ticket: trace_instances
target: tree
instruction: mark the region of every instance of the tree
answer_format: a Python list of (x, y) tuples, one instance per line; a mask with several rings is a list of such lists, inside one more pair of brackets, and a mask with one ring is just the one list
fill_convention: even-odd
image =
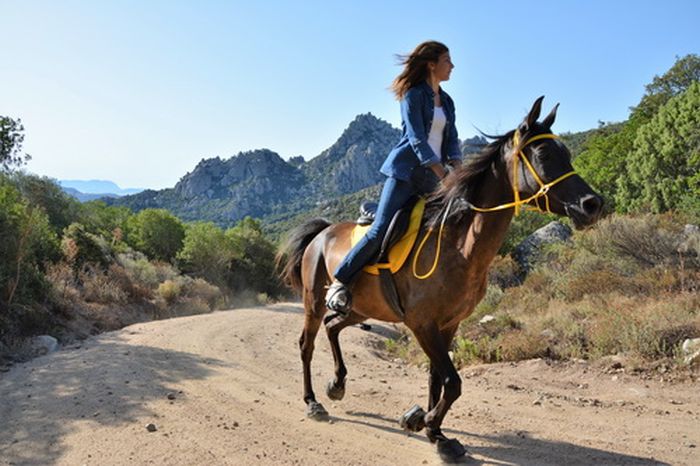
[(24, 139), (24, 129), (20, 119), (15, 120), (9, 117), (0, 116), (0, 168), (5, 172), (9, 171), (14, 167), (20, 166), (32, 158), (27, 154), (22, 154), (21, 150)]
[(609, 211), (616, 210), (615, 197), (617, 190), (617, 180), (624, 171), (624, 164), (628, 154), (632, 147), (637, 130), (641, 125), (642, 118), (633, 117), (623, 123), (617, 123), (601, 126), (586, 142), (586, 148), (573, 163), (575, 169), (588, 184), (605, 199), (605, 209)]
[(113, 261), (112, 251), (104, 238), (86, 231), (85, 227), (79, 223), (74, 223), (65, 228), (61, 244), (64, 256), (76, 272), (82, 269), (85, 264), (95, 264), (106, 270)]
[(11, 179), (20, 191), (25, 199), (32, 205), (40, 207), (48, 215), (50, 223), (55, 232), (59, 234), (68, 226), (72, 223), (79, 221), (79, 213), (81, 209), (80, 202), (65, 193), (55, 181), (46, 177), (42, 177), (17, 171), (11, 175)]
[(88, 231), (111, 239), (113, 243), (121, 241), (121, 237), (127, 226), (129, 218), (134, 215), (127, 207), (119, 206), (109, 206), (103, 201), (96, 200), (81, 204), (80, 220), (85, 226)]
[(127, 241), (131, 246), (145, 254), (150, 258), (165, 261), (170, 261), (174, 259), (177, 253), (182, 247), (185, 234), (184, 226), (180, 220), (165, 209), (145, 209), (127, 220)]
[(234, 227), (227, 230), (225, 235), (232, 247), (232, 256), (230, 265), (229, 288), (236, 291), (247, 289), (258, 292), (264, 292), (272, 296), (278, 296), (284, 289), (275, 272), (275, 260), (276, 248), (263, 234), (260, 222), (247, 216)]
[(619, 178), (617, 201), (629, 210), (644, 208), (659, 212), (677, 207), (683, 199), (689, 196), (696, 199), (700, 196), (700, 81), (695, 81), (685, 92), (670, 99), (657, 113), (650, 122), (639, 128), (634, 143), (634, 149), (626, 159), (626, 176)]
[[(574, 162), (574, 167), (588, 183), (606, 199), (606, 210), (627, 211), (632, 207), (629, 202), (642, 196), (639, 183), (627, 183), (623, 178), (628, 176), (627, 169), (630, 156), (635, 150), (635, 145), (639, 130), (650, 121), (670, 99), (685, 92), (692, 84), (700, 80), (700, 56), (691, 54), (677, 60), (669, 70), (661, 76), (655, 76), (652, 82), (646, 86), (646, 92), (637, 107), (633, 108), (629, 119), (621, 124), (603, 125), (585, 142), (585, 149)], [(621, 195), (617, 193), (623, 183), (625, 187), (625, 194)]]
[(233, 255), (233, 249), (223, 230), (211, 222), (196, 222), (187, 225), (185, 229), (185, 235), (182, 248), (177, 255), (180, 267), (185, 272), (202, 278), (222, 288), (226, 286), (229, 263)]
[(700, 56), (692, 53), (681, 58), (677, 58), (673, 66), (665, 73), (661, 76), (655, 76), (650, 84), (646, 85), (646, 92), (637, 107), (633, 108), (633, 114), (640, 116), (647, 121), (651, 119), (662, 106), (666, 104), (671, 98), (684, 92), (690, 87), (692, 83), (700, 81)]
[(0, 305), (9, 306), (18, 301), (27, 303), (35, 300), (37, 296), (45, 295), (48, 287), (42, 273), (45, 262), (58, 260), (58, 238), (50, 227), (48, 218), (42, 210), (28, 203), (17, 189), (5, 175), (0, 176)]

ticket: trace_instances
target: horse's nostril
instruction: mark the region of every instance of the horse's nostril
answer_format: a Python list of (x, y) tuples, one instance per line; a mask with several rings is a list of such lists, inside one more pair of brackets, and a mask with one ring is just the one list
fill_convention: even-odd
[(597, 214), (600, 210), (602, 206), (602, 199), (598, 196), (591, 194), (590, 195), (584, 196), (581, 200), (581, 208), (587, 215), (591, 216)]

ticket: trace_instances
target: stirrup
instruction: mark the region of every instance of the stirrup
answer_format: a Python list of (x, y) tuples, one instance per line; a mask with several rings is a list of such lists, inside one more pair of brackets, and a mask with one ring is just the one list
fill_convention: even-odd
[(345, 315), (350, 313), (352, 301), (352, 296), (347, 286), (335, 279), (332, 284), (328, 288), (325, 298), (326, 307), (330, 310)]

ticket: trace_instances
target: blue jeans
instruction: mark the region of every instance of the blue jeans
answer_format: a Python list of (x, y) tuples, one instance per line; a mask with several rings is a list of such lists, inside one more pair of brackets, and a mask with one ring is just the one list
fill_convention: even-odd
[(389, 177), (385, 182), (378, 205), (375, 219), (365, 235), (349, 252), (334, 273), (335, 278), (348, 286), (353, 279), (370, 260), (379, 253), (384, 235), (395, 213), (405, 205), (410, 198), (417, 194), (412, 183)]

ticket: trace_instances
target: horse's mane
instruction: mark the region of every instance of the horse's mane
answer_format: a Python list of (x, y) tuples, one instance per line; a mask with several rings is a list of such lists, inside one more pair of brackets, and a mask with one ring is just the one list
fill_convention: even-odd
[(458, 221), (470, 212), (469, 205), (463, 201), (471, 201), (481, 183), (483, 176), (498, 159), (505, 144), (512, 139), (515, 129), (503, 135), (497, 136), (484, 135), (494, 140), (484, 147), (479, 153), (469, 156), (463, 165), (454, 170), (446, 177), (437, 191), (431, 195), (426, 205), (426, 217), (428, 225), (436, 225), (442, 220), (442, 216), (447, 205), (452, 201), (449, 217)]

